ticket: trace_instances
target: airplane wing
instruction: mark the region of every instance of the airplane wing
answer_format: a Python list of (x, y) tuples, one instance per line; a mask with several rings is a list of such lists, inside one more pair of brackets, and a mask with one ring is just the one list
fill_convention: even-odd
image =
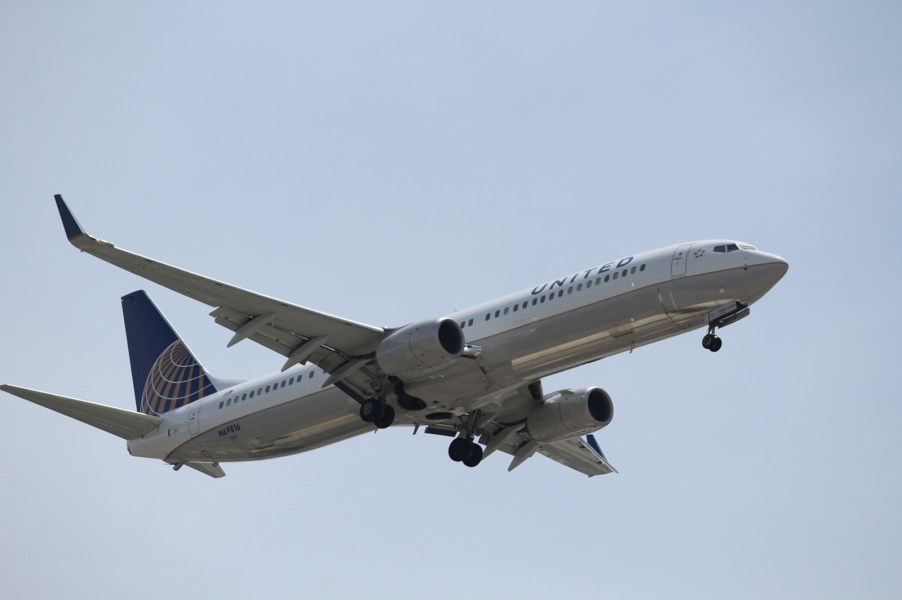
[(601, 475), (618, 472), (607, 460), (597, 443), (593, 435), (589, 435), (586, 439), (577, 438), (545, 445), (538, 448), (538, 452), (559, 463), (576, 470), (590, 477), (597, 475)]
[(0, 386), (0, 390), (7, 392), (85, 423), (127, 440), (138, 438), (155, 430), (161, 422), (159, 418), (118, 408), (25, 388), (5, 384)]
[[(590, 477), (617, 472), (615, 468), (610, 464), (598, 445), (593, 435), (589, 435), (585, 438), (576, 438), (550, 443), (541, 443), (534, 440), (522, 429), (514, 433), (505, 435), (506, 432), (500, 431), (494, 435), (504, 437), (496, 448), (514, 457), (507, 471), (515, 469), (536, 453), (540, 453), (554, 461), (584, 474)], [(489, 440), (487, 449), (493, 444)]]
[(335, 377), (330, 383), (340, 379), (348, 391), (360, 399), (373, 396), (373, 379), (367, 371), (365, 359), (371, 359), (377, 345), (389, 332), (381, 328), (361, 324), (246, 290), (118, 248), (111, 243), (90, 236), (80, 226), (60, 195), (54, 195), (67, 237), (76, 248), (121, 268), (214, 308), (210, 314), (217, 323), (235, 332), (229, 346), (245, 339), (250, 339), (288, 358), (282, 371), (296, 364), (310, 361)]

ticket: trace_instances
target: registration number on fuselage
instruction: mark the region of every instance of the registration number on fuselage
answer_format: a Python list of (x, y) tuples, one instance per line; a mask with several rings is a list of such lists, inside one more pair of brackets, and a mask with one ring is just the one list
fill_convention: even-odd
[(218, 430), (219, 437), (227, 437), (236, 433), (240, 431), (241, 429), (240, 423), (236, 423), (225, 426), (219, 429)]

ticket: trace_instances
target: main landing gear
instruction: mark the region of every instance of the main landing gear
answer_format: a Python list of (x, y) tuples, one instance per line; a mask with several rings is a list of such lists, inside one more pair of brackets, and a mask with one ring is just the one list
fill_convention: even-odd
[(483, 457), (483, 451), (482, 447), (471, 439), (466, 437), (457, 437), (451, 443), (448, 450), (449, 457), (456, 462), (461, 462), (469, 467), (476, 467), (481, 461)]
[(374, 424), (377, 428), (382, 429), (388, 428), (393, 422), (395, 417), (395, 412), (393, 408), (382, 401), (375, 399), (369, 399), (361, 405), (359, 413), (361, 419), (365, 422)]

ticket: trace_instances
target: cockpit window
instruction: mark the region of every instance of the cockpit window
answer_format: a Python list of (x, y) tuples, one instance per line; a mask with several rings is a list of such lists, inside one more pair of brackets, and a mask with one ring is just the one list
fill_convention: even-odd
[(739, 244), (739, 248), (745, 250), (752, 250), (756, 251), (757, 249), (758, 248), (750, 244)]
[[(713, 250), (720, 253), (727, 253), (739, 250), (740, 246), (735, 243), (729, 243), (731, 244), (719, 245), (715, 246)], [(742, 245), (743, 249), (755, 249), (747, 245)]]

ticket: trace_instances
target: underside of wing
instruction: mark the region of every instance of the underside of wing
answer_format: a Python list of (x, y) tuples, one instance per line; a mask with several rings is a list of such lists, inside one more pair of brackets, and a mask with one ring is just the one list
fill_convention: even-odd
[(512, 470), (520, 465), (536, 453), (541, 454), (558, 463), (573, 469), (590, 477), (618, 472), (608, 461), (595, 440), (594, 436), (590, 435), (585, 438), (573, 438), (550, 443), (541, 443), (534, 440), (524, 430), (510, 436), (497, 448), (514, 457), (508, 470)]
[(594, 436), (590, 435), (585, 438), (577, 438), (541, 446), (538, 451), (547, 457), (557, 462), (580, 472), (590, 477), (597, 475), (602, 475), (617, 472), (608, 461), (595, 440)]

